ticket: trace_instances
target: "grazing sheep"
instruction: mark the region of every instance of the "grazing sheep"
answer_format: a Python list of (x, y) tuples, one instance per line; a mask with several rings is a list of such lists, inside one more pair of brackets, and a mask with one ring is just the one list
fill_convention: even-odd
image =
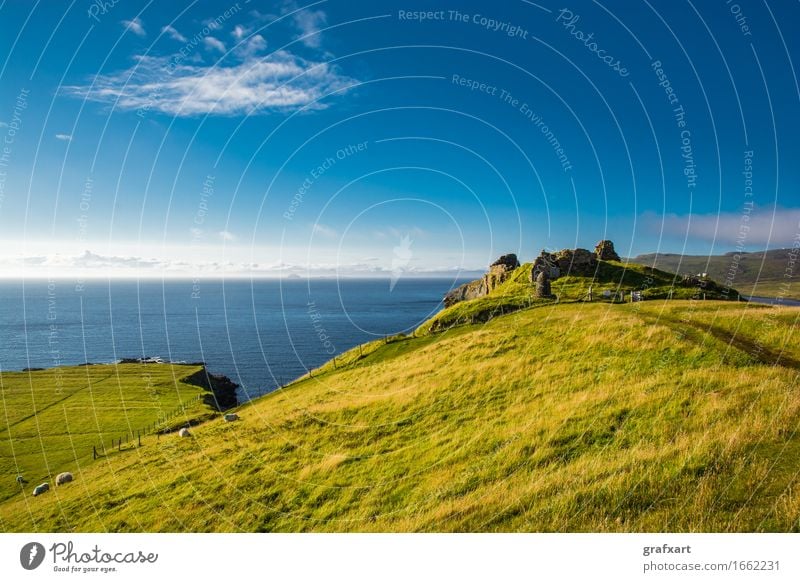
[(179, 436), (182, 437), (189, 437), (191, 436), (189, 430), (186, 428), (181, 428), (179, 432)]
[(34, 488), (33, 492), (33, 496), (37, 496), (44, 493), (49, 490), (49, 484), (45, 482), (41, 484)]
[(18, 475), (16, 478), (16, 482), (20, 485), (23, 485), (29, 482), (21, 475)]
[(238, 420), (239, 420), (239, 416), (237, 414), (233, 413), (228, 413), (224, 415), (224, 420), (227, 422), (232, 422)]
[(73, 481), (73, 474), (69, 472), (64, 472), (57, 475), (56, 480), (56, 485), (59, 486)]

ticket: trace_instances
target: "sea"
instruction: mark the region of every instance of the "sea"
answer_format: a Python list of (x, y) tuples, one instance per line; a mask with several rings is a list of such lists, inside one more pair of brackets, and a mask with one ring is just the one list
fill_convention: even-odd
[(0, 371), (6, 371), (92, 363), (110, 363), (126, 358), (155, 358), (175, 362), (205, 362), (212, 373), (224, 374), (239, 385), (239, 401), (245, 401), (269, 392), (356, 345), (390, 335), (410, 332), (441, 309), (445, 293), (465, 281), (457, 279), (401, 278), (394, 282), (382, 279), (162, 280), (91, 280), (80, 282), (72, 280), (0, 281)]

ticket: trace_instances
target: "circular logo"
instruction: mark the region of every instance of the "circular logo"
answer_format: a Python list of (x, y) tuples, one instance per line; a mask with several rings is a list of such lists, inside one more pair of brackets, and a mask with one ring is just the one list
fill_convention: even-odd
[(23, 568), (27, 570), (33, 570), (41, 565), (45, 557), (45, 549), (43, 545), (37, 542), (30, 542), (23, 546), (20, 552), (20, 562)]

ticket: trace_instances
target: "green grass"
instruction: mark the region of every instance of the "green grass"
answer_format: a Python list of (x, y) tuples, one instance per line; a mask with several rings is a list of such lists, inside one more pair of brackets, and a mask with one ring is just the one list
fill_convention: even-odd
[[(33, 499), (27, 490), (0, 504), (0, 530), (22, 531), (800, 531), (800, 396), (797, 391), (799, 349), (795, 338), (800, 311), (716, 301), (651, 301), (637, 304), (581, 303), (549, 304), (438, 333), (374, 343), (281, 390), (239, 408), (240, 422), (209, 421), (195, 428), (191, 440), (174, 436), (82, 466), (75, 482)], [(770, 359), (782, 353), (789, 360)]]
[[(604, 301), (611, 302), (623, 297), (628, 300), (632, 291), (639, 291), (645, 299), (686, 299), (699, 298), (736, 300), (739, 292), (732, 289), (727, 291), (712, 281), (708, 281), (705, 287), (683, 286), (679, 276), (643, 265), (613, 261), (599, 261), (592, 277), (569, 275), (560, 277), (551, 282), (552, 299), (534, 297), (534, 287), (530, 284), (531, 263), (522, 264), (510, 277), (487, 296), (457, 303), (439, 313), (424, 323), (415, 331), (415, 335), (434, 333), (462, 325), (484, 323), (497, 316), (528, 308), (534, 308), (556, 303), (571, 303), (587, 301), (591, 289), (593, 301)], [(605, 298), (604, 292), (610, 294), (610, 298)]]
[[(20, 474), (30, 482), (28, 489), (44, 481), (52, 482), (58, 472), (69, 470), (79, 475), (87, 468), (95, 464), (93, 447), (106, 456), (125, 453), (138, 444), (138, 432), (148, 434), (154, 430), (167, 430), (177, 424), (204, 418), (212, 412), (199, 398), (206, 394), (201, 388), (183, 383), (181, 379), (201, 369), (195, 365), (124, 364), (68, 367), (28, 372), (5, 372), (0, 377), (0, 410), (0, 501), (22, 493), (14, 478)], [(123, 439), (122, 453), (112, 440)], [(156, 441), (156, 436), (145, 436), (144, 442)]]

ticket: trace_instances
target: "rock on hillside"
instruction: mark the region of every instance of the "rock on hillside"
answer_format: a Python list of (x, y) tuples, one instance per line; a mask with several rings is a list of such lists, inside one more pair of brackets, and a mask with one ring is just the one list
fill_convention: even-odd
[(620, 261), (621, 259), (615, 250), (613, 242), (609, 240), (601, 240), (595, 247), (595, 255), (599, 260), (612, 261)]
[(449, 292), (444, 299), (444, 303), (445, 307), (449, 307), (459, 302), (474, 299), (488, 295), (498, 286), (508, 279), (510, 273), (519, 268), (520, 264), (516, 255), (512, 254), (503, 255), (497, 260), (489, 266), (489, 271), (480, 279), (464, 284)]

